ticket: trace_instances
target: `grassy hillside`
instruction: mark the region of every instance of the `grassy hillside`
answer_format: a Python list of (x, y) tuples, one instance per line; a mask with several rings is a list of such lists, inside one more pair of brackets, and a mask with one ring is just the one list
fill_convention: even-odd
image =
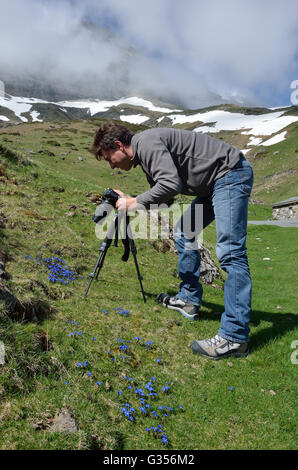
[[(96, 207), (94, 203), (105, 187), (111, 186), (132, 194), (144, 191), (148, 186), (144, 175), (139, 168), (127, 173), (112, 170), (105, 162), (97, 162), (88, 151), (99, 120), (25, 124), (0, 130), (0, 178), (1, 198), (0, 215), (1, 259), (5, 264), (5, 284), (20, 302), (12, 318), (8, 318), (3, 303), (0, 308), (0, 339), (6, 346), (6, 362), (0, 368), (0, 449), (292, 449), (297, 447), (295, 432), (296, 375), (295, 352), (292, 345), (297, 338), (297, 296), (294, 283), (297, 266), (295, 261), (297, 229), (260, 226), (248, 226), (248, 252), (254, 288), (251, 328), (251, 353), (247, 359), (210, 362), (191, 353), (189, 345), (193, 339), (213, 336), (217, 332), (223, 307), (223, 278), (204, 288), (204, 301), (198, 323), (188, 321), (175, 312), (164, 309), (155, 303), (155, 297), (160, 291), (177, 292), (179, 284), (176, 254), (157, 252), (150, 241), (136, 240), (139, 261), (147, 302), (143, 303), (133, 260), (121, 262), (122, 246), (110, 248), (98, 282), (94, 281), (86, 299), (84, 292), (98, 255), (99, 243), (91, 219)], [(64, 409), (75, 421), (75, 432), (61, 432), (54, 427)], [(205, 229), (204, 240), (215, 256), (215, 223)], [(251, 204), (250, 215), (267, 217), (268, 206)], [(160, 426), (168, 441), (152, 428)], [(151, 386), (157, 395), (150, 396)], [(136, 130), (145, 128), (140, 126), (130, 126)]]
[(295, 123), (282, 130), (287, 130), (286, 140), (268, 147), (264, 147), (260, 146), (251, 150), (247, 156), (253, 165), (255, 172), (255, 178), (253, 195), (262, 200), (271, 204), (298, 195), (297, 183), (298, 179), (298, 124)]

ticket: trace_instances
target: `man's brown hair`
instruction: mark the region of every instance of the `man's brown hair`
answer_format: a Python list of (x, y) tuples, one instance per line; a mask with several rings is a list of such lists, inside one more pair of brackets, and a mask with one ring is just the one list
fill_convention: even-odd
[(117, 124), (112, 121), (109, 121), (102, 124), (97, 131), (95, 135), (93, 145), (90, 151), (95, 155), (96, 159), (101, 160), (102, 158), (102, 150), (106, 150), (117, 149), (115, 142), (117, 140), (121, 141), (125, 146), (129, 146), (131, 144), (131, 140), (134, 135), (132, 131), (121, 125)]

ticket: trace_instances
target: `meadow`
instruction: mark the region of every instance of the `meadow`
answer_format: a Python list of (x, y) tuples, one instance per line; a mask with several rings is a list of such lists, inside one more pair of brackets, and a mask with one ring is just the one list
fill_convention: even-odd
[[(147, 301), (143, 302), (132, 256), (125, 264), (121, 259), (124, 247), (110, 247), (99, 279), (93, 282), (87, 298), (84, 292), (98, 255), (99, 242), (92, 219), (98, 199), (106, 187), (118, 188), (127, 193), (138, 194), (149, 187), (139, 167), (129, 173), (114, 171), (104, 162), (98, 162), (88, 151), (99, 120), (52, 123), (24, 124), (0, 130), (0, 178), (1, 196), (0, 215), (1, 259), (5, 264), (5, 284), (20, 302), (19, 307), (9, 316), (3, 301), (0, 305), (0, 340), (5, 344), (5, 364), (0, 366), (0, 449), (72, 449), (95, 450), (170, 449), (297, 449), (297, 443), (297, 268), (297, 228), (283, 228), (271, 226), (248, 226), (247, 246), (253, 286), (250, 353), (247, 358), (209, 361), (192, 353), (188, 345), (194, 340), (213, 336), (219, 328), (223, 302), (224, 273), (210, 285), (204, 285), (204, 299), (198, 322), (192, 322), (156, 303), (155, 296), (161, 292), (176, 293), (179, 287), (176, 253), (158, 251), (150, 240), (136, 240), (137, 254)], [(266, 204), (250, 204), (249, 217), (256, 220), (270, 218), (271, 210), (267, 193)], [(216, 227), (213, 222), (204, 232), (204, 242), (215, 260)], [(70, 418), (72, 427), (63, 432), (55, 427), (62, 413)], [(181, 196), (176, 201), (187, 203), (189, 198)], [(131, 126), (137, 131), (143, 127)]]

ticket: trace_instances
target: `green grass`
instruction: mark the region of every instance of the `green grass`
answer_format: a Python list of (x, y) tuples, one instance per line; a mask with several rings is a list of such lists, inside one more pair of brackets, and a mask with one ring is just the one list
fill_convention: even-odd
[(289, 198), (297, 195), (297, 181), (298, 163), (297, 165), (298, 149), (297, 143), (298, 135), (298, 126), (296, 122), (286, 128), (287, 132), (286, 140), (274, 145), (267, 147), (256, 147), (248, 153), (248, 158), (253, 165), (255, 174), (255, 179), (253, 192), (253, 196), (267, 203), (272, 204)]
[[(223, 309), (223, 281), (218, 278), (214, 286), (204, 286), (204, 301), (198, 323), (187, 321), (177, 313), (160, 307), (155, 302), (155, 295), (162, 291), (176, 292), (180, 283), (176, 275), (177, 259), (176, 254), (156, 252), (150, 241), (136, 240), (139, 261), (147, 302), (143, 303), (133, 259), (124, 264), (121, 260), (123, 247), (110, 247), (98, 282), (94, 281), (88, 295), (84, 298), (88, 274), (92, 271), (98, 255), (99, 241), (95, 236), (92, 218), (95, 208), (89, 197), (89, 193), (100, 194), (107, 185), (133, 194), (145, 190), (148, 186), (140, 168), (127, 174), (114, 172), (103, 162), (97, 162), (86, 150), (93, 138), (85, 133), (91, 133), (96, 128), (91, 120), (58, 124), (54, 130), (45, 124), (21, 125), (16, 128), (21, 136), (11, 136), (13, 144), (2, 141), (7, 135), (0, 133), (0, 144), (7, 145), (24, 155), (23, 162), (1, 153), (0, 164), (7, 176), (1, 176), (2, 203), (1, 256), (6, 260), (7, 284), (26, 309), (14, 315), (14, 321), (8, 320), (2, 307), (0, 315), (0, 338), (6, 346), (6, 364), (0, 367), (0, 449), (292, 449), (297, 448), (296, 422), (297, 366), (291, 362), (292, 344), (297, 338), (297, 265), (296, 261), (297, 229), (266, 226), (249, 226), (247, 244), (253, 284), (253, 299), (251, 323), (251, 352), (248, 358), (214, 362), (192, 354), (188, 346), (193, 339), (213, 336), (218, 330)], [(73, 284), (63, 285), (50, 283), (46, 269), (22, 256), (55, 256), (57, 250), (79, 277)], [(160, 418), (141, 417), (138, 398), (128, 389), (124, 376), (133, 378), (133, 386), (143, 388), (153, 375), (158, 396), (155, 401), (147, 399)], [(48, 425), (64, 406), (72, 412), (77, 424), (77, 432), (70, 434), (48, 431)], [(271, 214), (270, 205), (251, 204), (249, 217), (268, 218)], [(161, 423), (169, 441), (167, 447), (146, 428)], [(213, 222), (205, 231), (204, 239), (215, 257), (215, 227)], [(135, 422), (130, 422), (121, 412), (121, 408), (127, 401), (136, 408)], [(173, 408), (173, 413), (166, 418), (157, 408), (166, 405)], [(78, 152), (65, 147), (65, 132), (69, 135)], [(37, 152), (29, 157), (33, 163), (24, 167), (26, 153), (25, 148)], [(124, 340), (131, 350), (121, 352), (117, 339)], [(38, 152), (41, 144), (54, 153), (54, 157)], [(129, 311), (129, 316), (119, 315), (115, 310), (119, 306)], [(171, 392), (165, 395), (161, 388), (170, 382)], [(43, 143), (45, 139), (59, 142), (62, 147)], [(88, 367), (85, 371), (76, 364), (88, 360)], [(32, 323), (32, 308), (39, 320)], [(76, 329), (84, 335), (69, 336)], [(74, 204), (74, 216), (67, 215)], [(146, 341), (155, 341), (147, 349)], [(80, 163), (76, 156), (81, 156), (85, 159)], [(66, 130), (77, 129), (77, 133)]]

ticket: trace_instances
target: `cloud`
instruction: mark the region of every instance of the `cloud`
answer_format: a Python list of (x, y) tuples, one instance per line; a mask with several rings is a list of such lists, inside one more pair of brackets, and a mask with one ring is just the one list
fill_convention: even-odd
[[(0, 7), (0, 71), (24, 77), (28, 75), (58, 84), (83, 96), (93, 95), (99, 98), (116, 97), (141, 93), (192, 108), (225, 102), (242, 102), (252, 104), (280, 105), (278, 100), (288, 92), (288, 101), (291, 93), (290, 83), (298, 78), (297, 57), (297, 31), (298, 5), (296, 0), (248, 0), (201, 0), (96, 0), (25, 0), (11, 0)], [(97, 24), (100, 28), (90, 27), (87, 22)]]

